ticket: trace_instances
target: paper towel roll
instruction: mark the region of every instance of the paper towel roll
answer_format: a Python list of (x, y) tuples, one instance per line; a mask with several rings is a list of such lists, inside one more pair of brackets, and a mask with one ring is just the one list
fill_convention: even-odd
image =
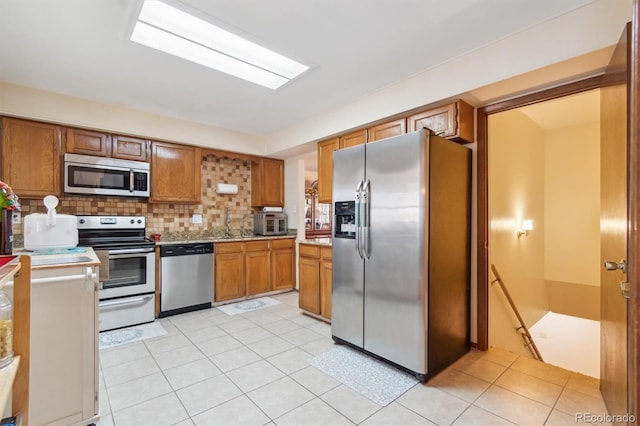
[(216, 192), (219, 194), (237, 194), (238, 192), (238, 186), (234, 184), (216, 183)]

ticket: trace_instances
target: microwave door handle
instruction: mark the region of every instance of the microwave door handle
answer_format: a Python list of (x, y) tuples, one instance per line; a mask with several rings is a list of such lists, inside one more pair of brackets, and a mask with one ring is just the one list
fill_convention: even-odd
[(129, 192), (133, 193), (134, 191), (134, 171), (135, 170), (131, 169), (129, 171), (130, 176), (129, 177)]

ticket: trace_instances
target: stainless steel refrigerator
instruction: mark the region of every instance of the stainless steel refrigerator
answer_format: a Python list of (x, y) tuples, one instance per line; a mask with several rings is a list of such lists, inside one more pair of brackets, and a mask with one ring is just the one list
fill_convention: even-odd
[(392, 363), (424, 381), (449, 365), (469, 350), (470, 326), (470, 248), (471, 152), (469, 148), (439, 137), (427, 129), (337, 151), (333, 155), (333, 189), (334, 213), (332, 289), (332, 334), (335, 341), (351, 345)]

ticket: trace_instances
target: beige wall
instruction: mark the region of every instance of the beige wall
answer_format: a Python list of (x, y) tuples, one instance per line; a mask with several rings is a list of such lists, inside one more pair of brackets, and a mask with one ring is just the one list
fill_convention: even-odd
[(265, 138), (240, 132), (135, 110), (122, 106), (110, 105), (21, 86), (0, 82), (0, 115), (8, 115), (80, 127), (93, 128), (111, 132), (127, 134), (206, 147), (260, 155), (265, 155)]
[(545, 192), (545, 279), (549, 280), (595, 286), (600, 286), (600, 230), (599, 226), (600, 218), (600, 159), (600, 133), (599, 122), (546, 131)]
[(595, 320), (600, 319), (600, 147), (600, 130), (599, 121), (546, 131), (545, 194), (545, 267), (544, 272), (550, 304), (549, 309), (553, 312)]
[[(547, 312), (549, 304), (544, 281), (544, 260), (545, 200), (544, 194), (545, 174), (545, 132), (521, 112), (515, 110), (489, 116), (489, 215), (490, 219), (489, 242), (490, 263), (495, 264), (519, 310), (527, 326), (531, 326)], [(531, 356), (516, 331), (518, 323), (499, 287), (496, 283), (490, 288), (489, 305), (489, 342), (491, 346), (496, 346), (524, 355)], [(517, 238), (517, 229), (522, 219), (534, 219), (534, 228), (528, 235)]]

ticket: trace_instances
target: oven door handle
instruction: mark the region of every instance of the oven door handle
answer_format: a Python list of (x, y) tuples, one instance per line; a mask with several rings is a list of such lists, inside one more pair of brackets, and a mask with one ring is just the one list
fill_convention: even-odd
[(152, 294), (145, 296), (132, 299), (131, 298), (127, 298), (123, 300), (118, 300), (102, 302), (99, 302), (99, 308), (115, 306), (133, 304), (141, 302), (145, 302), (153, 298)]
[(145, 249), (147, 248), (143, 249), (128, 249), (114, 250), (110, 250), (108, 251), (110, 256), (112, 255), (127, 254), (138, 254), (145, 255), (149, 253), (155, 252), (155, 248), (151, 248)]

